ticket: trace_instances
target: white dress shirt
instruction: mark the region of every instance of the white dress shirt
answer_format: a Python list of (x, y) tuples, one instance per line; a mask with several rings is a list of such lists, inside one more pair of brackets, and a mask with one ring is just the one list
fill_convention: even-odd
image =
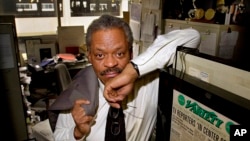
[(147, 74), (149, 72), (153, 71), (153, 70), (162, 68), (167, 65), (167, 66), (172, 64), (173, 62), (174, 57), (176, 49), (178, 46), (182, 46), (192, 48), (198, 48), (201, 39), (200, 38), (200, 34), (198, 31), (191, 28), (186, 28), (188, 29), (184, 29), (174, 30), (166, 34), (160, 35), (154, 40), (153, 44), (150, 45), (147, 50), (132, 60), (134, 63), (138, 65), (139, 71), (141, 75)]
[[(159, 82), (158, 73), (153, 71), (159, 68), (162, 68), (166, 65), (171, 65), (173, 62), (173, 60), (177, 46), (183, 46), (193, 48), (197, 48), (200, 42), (200, 33), (193, 29), (185, 29), (183, 30), (176, 30), (164, 35), (159, 35), (151, 46), (143, 53), (137, 57), (132, 60), (138, 66), (141, 76), (136, 82), (134, 88), (134, 93), (129, 94), (127, 98), (124, 100), (122, 105), (124, 110), (125, 117), (126, 137), (128, 141), (147, 141), (152, 133), (154, 126), (156, 122), (158, 99), (158, 92)], [(104, 141), (107, 115), (109, 109), (109, 105), (103, 96), (104, 85), (99, 81), (99, 105), (95, 120), (95, 122), (91, 128), (90, 134), (85, 136), (83, 140), (92, 141)], [(70, 112), (66, 112), (64, 113), (60, 113), (58, 119), (55, 130), (54, 135), (56, 141), (75, 141), (73, 132), (75, 125), (74, 121)]]

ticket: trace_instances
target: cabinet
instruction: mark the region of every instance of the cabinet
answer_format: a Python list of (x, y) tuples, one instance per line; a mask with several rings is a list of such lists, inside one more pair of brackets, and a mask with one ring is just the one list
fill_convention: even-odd
[(196, 22), (172, 19), (165, 19), (164, 27), (165, 33), (169, 32), (175, 29), (193, 28), (197, 30), (201, 33), (201, 43), (199, 47), (199, 51), (202, 53), (218, 57), (225, 59), (234, 60), (239, 60), (241, 56), (240, 54), (245, 45), (245, 28), (240, 26), (234, 25), (224, 25), (205, 23)]

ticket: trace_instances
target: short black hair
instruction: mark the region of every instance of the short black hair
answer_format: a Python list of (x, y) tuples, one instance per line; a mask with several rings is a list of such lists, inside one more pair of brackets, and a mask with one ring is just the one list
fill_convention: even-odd
[(123, 30), (126, 36), (129, 47), (132, 52), (133, 41), (133, 37), (131, 29), (128, 23), (126, 22), (122, 19), (121, 18), (106, 14), (103, 14), (105, 15), (101, 15), (98, 19), (95, 19), (90, 25), (87, 30), (86, 39), (86, 44), (88, 51), (91, 44), (91, 36), (94, 32), (105, 29), (114, 28), (118, 28)]

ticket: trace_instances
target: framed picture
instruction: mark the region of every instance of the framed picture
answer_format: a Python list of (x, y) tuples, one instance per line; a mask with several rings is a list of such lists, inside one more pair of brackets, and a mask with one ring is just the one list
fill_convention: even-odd
[(34, 47), (34, 51), (35, 49), (34, 53), (35, 57), (34, 55), (35, 62), (40, 63), (43, 61), (41, 60), (53, 58), (57, 53), (56, 49), (56, 45), (53, 43), (49, 43), (51, 44), (35, 44)]
[(28, 60), (32, 60), (35, 56), (35, 45), (37, 44), (41, 44), (41, 39), (37, 38), (35, 39), (29, 39), (25, 40), (26, 50)]

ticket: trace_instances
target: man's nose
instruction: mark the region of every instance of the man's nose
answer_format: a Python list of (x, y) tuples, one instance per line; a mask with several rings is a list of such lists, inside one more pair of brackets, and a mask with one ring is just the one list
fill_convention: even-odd
[(108, 67), (112, 67), (116, 66), (118, 62), (117, 62), (116, 58), (112, 55), (108, 55), (107, 57), (106, 55), (105, 62), (105, 66)]

